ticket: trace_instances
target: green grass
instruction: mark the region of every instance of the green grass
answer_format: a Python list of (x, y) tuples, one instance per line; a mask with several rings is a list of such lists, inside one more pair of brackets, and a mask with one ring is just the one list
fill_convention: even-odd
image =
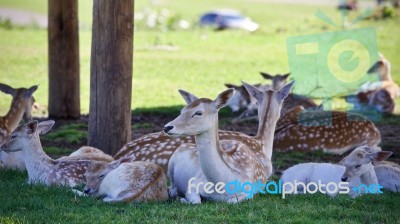
[[(242, 80), (252, 83), (264, 82), (257, 72), (262, 71), (281, 73), (289, 70), (286, 48), (286, 39), (291, 36), (317, 33), (334, 30), (314, 17), (315, 11), (320, 8), (338, 22), (338, 12), (332, 8), (303, 5), (289, 5), (256, 1), (224, 0), (185, 1), (181, 0), (162, 0), (158, 8), (167, 8), (188, 21), (195, 21), (203, 11), (227, 6), (238, 9), (261, 24), (261, 30), (251, 34), (240, 30), (217, 32), (196, 27), (186, 31), (162, 32), (138, 28), (135, 31), (134, 69), (132, 107), (134, 114), (177, 114), (183, 102), (176, 89), (182, 88), (202, 97), (215, 97), (224, 87), (225, 82), (238, 83)], [(400, 213), (396, 210), (400, 205), (400, 195), (391, 193), (364, 196), (354, 199), (343, 196), (332, 198), (320, 195), (291, 196), (284, 200), (277, 195), (261, 195), (252, 200), (236, 205), (230, 205), (223, 203), (207, 203), (195, 206), (182, 204), (172, 201), (160, 203), (120, 204), (106, 204), (95, 198), (76, 198), (69, 189), (26, 185), (27, 174), (14, 171), (0, 170), (0, 223), (122, 223), (143, 222), (154, 223), (158, 222), (175, 223), (187, 222), (204, 223), (248, 222), (261, 223), (269, 222), (290, 223), (400, 223)], [(37, 102), (44, 107), (48, 104), (47, 53), (47, 32), (33, 27), (18, 27), (0, 24), (0, 81), (16, 87), (41, 84), (35, 95)], [(400, 26), (400, 16), (393, 19), (378, 21), (371, 20), (358, 23), (354, 28), (373, 26), (377, 30), (379, 48), (392, 63), (392, 73), (396, 82), (400, 83)], [(91, 1), (81, 0), (79, 4), (79, 16), (81, 25), (80, 38), (81, 93), (82, 113), (87, 113), (89, 108), (89, 84), (91, 33)], [(274, 153), (274, 168), (281, 169), (291, 164), (309, 161), (327, 161), (331, 159), (316, 151), (310, 154), (294, 153)], [(75, 143), (86, 138), (85, 125), (78, 124), (64, 127), (43, 136), (44, 140), (55, 142), (59, 140)], [(46, 14), (47, 9), (46, 0), (32, 0), (28, 3), (24, 0), (0, 0), (0, 6), (19, 8)], [(156, 44), (179, 46), (179, 50), (171, 52), (148, 50)], [(0, 93), (0, 115), (5, 114), (12, 98)], [(44, 148), (49, 154), (67, 154), (70, 149), (54, 146)], [(146, 1), (137, 1), (136, 10), (140, 11), (150, 4)], [(399, 124), (398, 117), (391, 116), (383, 121), (388, 124)], [(134, 124), (134, 128), (150, 128), (149, 124)], [(230, 112), (223, 110), (221, 116), (232, 116)], [(221, 126), (230, 121), (221, 117)]]
[[(228, 5), (232, 8), (237, 8), (261, 24), (261, 30), (251, 34), (244, 31), (236, 30), (220, 32), (195, 27), (189, 31), (181, 30), (170, 32), (162, 32), (145, 29), (136, 29), (135, 38), (132, 109), (140, 109), (166, 107), (184, 104), (177, 91), (180, 87), (197, 95), (207, 97), (214, 97), (225, 88), (223, 84), (227, 82), (239, 84), (241, 79), (251, 83), (264, 82), (258, 74), (259, 70), (274, 73), (280, 73), (289, 71), (286, 49), (286, 39), (290, 36), (318, 33), (333, 30), (330, 26), (315, 18), (314, 14), (317, 9), (323, 9), (336, 23), (340, 21), (337, 11), (333, 8), (304, 5), (297, 6), (256, 1), (249, 2), (220, 0), (216, 2), (209, 0), (198, 2), (187, 2), (179, 0), (162, 2), (157, 8), (167, 8), (190, 21), (195, 21), (203, 11)], [(47, 74), (47, 34), (46, 30), (28, 29), (0, 29), (0, 78), (0, 82), (4, 82), (16, 87), (40, 84), (39, 90), (35, 94), (38, 103), (46, 107), (48, 103), (47, 90), (48, 83)], [(368, 20), (356, 24), (354, 28), (368, 27), (373, 26), (377, 31), (379, 48), (392, 63), (394, 80), (400, 83), (400, 54), (400, 39), (395, 37), (400, 36), (400, 15), (395, 18), (381, 21)], [(80, 32), (81, 97), (81, 103), (82, 113), (87, 113), (89, 109), (89, 84), (91, 32), (85, 29)], [(46, 1), (34, 0), (42, 7), (19, 4), (22, 0), (16, 1), (3, 0), (3, 5), (18, 7), (42, 12), (46, 11)], [(148, 50), (157, 43), (163, 45), (170, 44), (179, 47), (179, 51), (162, 51)], [(5, 114), (9, 105), (10, 97), (0, 94), (0, 114)], [(90, 14), (91, 9), (89, 5), (80, 5), (80, 13)], [(137, 12), (149, 5), (146, 1), (136, 5)], [(353, 19), (356, 14), (350, 15)]]
[(381, 195), (368, 195), (353, 199), (342, 195), (335, 198), (330, 198), (323, 195), (312, 195), (292, 196), (282, 199), (280, 195), (258, 195), (254, 199), (235, 205), (208, 202), (201, 205), (187, 205), (172, 201), (157, 203), (139, 203), (128, 205), (120, 203), (112, 204), (106, 204), (95, 198), (77, 197), (67, 188), (46, 187), (38, 185), (26, 185), (26, 173), (1, 170), (0, 175), (0, 198), (6, 198), (10, 200), (2, 200), (0, 207), (0, 223), (6, 222), (13, 223), (33, 223), (39, 222), (54, 223), (180, 223), (184, 222), (203, 223), (233, 223), (237, 222), (246, 223), (337, 223), (397, 223), (400, 219), (400, 213), (394, 211), (400, 206), (399, 195), (391, 193), (385, 193)]
[[(68, 143), (78, 143), (87, 138), (87, 127), (86, 125), (78, 124), (69, 124), (71, 125), (66, 125), (59, 129), (55, 131), (50, 132), (43, 136), (44, 139), (48, 141), (56, 141), (54, 142), (60, 141), (64, 141)], [(83, 127), (86, 127), (86, 130), (76, 130)]]

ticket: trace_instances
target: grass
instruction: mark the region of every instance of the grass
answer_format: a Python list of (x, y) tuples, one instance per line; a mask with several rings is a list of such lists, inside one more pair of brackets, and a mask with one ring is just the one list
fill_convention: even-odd
[[(132, 107), (134, 114), (177, 114), (183, 102), (176, 90), (180, 88), (188, 90), (199, 96), (214, 97), (224, 89), (224, 82), (239, 83), (241, 79), (251, 83), (264, 82), (257, 72), (283, 73), (289, 70), (286, 48), (287, 37), (331, 31), (335, 30), (314, 17), (316, 9), (321, 9), (338, 23), (339, 19), (337, 11), (327, 6), (291, 5), (261, 1), (223, 0), (186, 1), (180, 0), (162, 0), (156, 8), (167, 8), (188, 21), (195, 21), (203, 11), (227, 6), (238, 9), (261, 24), (261, 30), (251, 34), (237, 30), (220, 32), (194, 27), (190, 30), (182, 30), (163, 32), (138, 27), (135, 31), (134, 69)], [(207, 203), (196, 206), (182, 204), (172, 201), (160, 203), (120, 204), (104, 204), (99, 199), (75, 197), (69, 189), (28, 185), (26, 173), (0, 169), (0, 223), (91, 223), (95, 220), (100, 223), (161, 222), (171, 223), (190, 222), (199, 223), (210, 222), (217, 223), (235, 222), (326, 223), (400, 223), (400, 213), (393, 210), (400, 207), (400, 195), (391, 193), (364, 196), (354, 199), (343, 196), (332, 198), (321, 195), (291, 196), (284, 200), (277, 195), (258, 195), (252, 200), (236, 205), (230, 205), (223, 203)], [(47, 31), (31, 27), (17, 27), (6, 23), (0, 26), (0, 81), (17, 87), (41, 84), (35, 95), (37, 102), (45, 108), (48, 100), (47, 93), (48, 86), (47, 71)], [(396, 18), (378, 21), (371, 20), (359, 22), (354, 28), (373, 27), (377, 30), (379, 50), (392, 62), (392, 72), (394, 80), (400, 84), (400, 27), (400, 16)], [(91, 1), (79, 1), (80, 37), (81, 94), (82, 113), (87, 113), (89, 108), (89, 75), (91, 36), (90, 28), (91, 20)], [(274, 169), (281, 169), (291, 164), (309, 161), (334, 161), (338, 158), (325, 157), (321, 152), (307, 153), (274, 153)], [(73, 144), (86, 138), (85, 125), (68, 125), (42, 137), (47, 141), (56, 142), (58, 138)], [(31, 0), (28, 5), (25, 0), (0, 0), (0, 6), (19, 8), (45, 14), (47, 9), (46, 0)], [(10, 97), (0, 93), (0, 115), (5, 114), (10, 103)], [(148, 48), (158, 44), (178, 46), (179, 51), (155, 51)], [(56, 146), (49, 146), (44, 149), (51, 154), (65, 154), (71, 150)], [(384, 124), (400, 124), (398, 116), (392, 116), (384, 119)], [(150, 5), (147, 1), (137, 1), (136, 12)], [(151, 123), (133, 124), (133, 128), (151, 128)], [(230, 112), (223, 110), (221, 116), (231, 116)], [(222, 118), (222, 127), (227, 120)]]
[[(54, 142), (60, 141), (64, 141), (68, 143), (77, 143), (81, 142), (82, 139), (86, 139), (87, 137), (87, 126), (82, 124), (68, 124), (70, 125), (66, 125), (59, 129), (55, 131), (50, 132), (43, 136), (44, 139), (48, 141), (56, 141)], [(77, 130), (83, 128), (81, 127), (86, 127), (86, 130)]]
[[(261, 24), (261, 30), (251, 34), (244, 31), (235, 30), (220, 32), (194, 27), (190, 30), (179, 30), (171, 32), (162, 32), (146, 29), (136, 29), (135, 34), (134, 67), (132, 109), (153, 109), (184, 104), (176, 90), (180, 88), (188, 90), (199, 96), (214, 97), (225, 88), (223, 84), (227, 82), (239, 84), (241, 79), (251, 83), (264, 82), (258, 74), (259, 70), (274, 73), (281, 73), (289, 70), (286, 48), (286, 38), (293, 36), (332, 31), (332, 27), (315, 18), (314, 14), (318, 8), (322, 10), (337, 22), (341, 21), (335, 9), (325, 6), (321, 7), (305, 5), (296, 6), (258, 1), (249, 2), (221, 0), (217, 2), (209, 0), (194, 3), (178, 0), (173, 1), (162, 1), (158, 8), (168, 8), (182, 17), (190, 21), (195, 21), (203, 11), (228, 5), (232, 8), (237, 8)], [(0, 82), (4, 82), (14, 86), (29, 86), (35, 84), (40, 84), (39, 90), (35, 94), (38, 103), (46, 107), (48, 103), (47, 90), (48, 81), (47, 76), (47, 34), (46, 30), (28, 29), (0, 29), (0, 66)], [(400, 40), (395, 37), (400, 35), (400, 30), (397, 24), (400, 22), (400, 15), (394, 19), (379, 21), (370, 20), (357, 23), (354, 28), (368, 27), (373, 26), (377, 31), (379, 48), (392, 63), (394, 80), (400, 83), (400, 57), (398, 53), (400, 49)], [(87, 113), (89, 109), (89, 83), (91, 34), (90, 30), (85, 29), (80, 31), (81, 98), (82, 113)], [(4, 5), (24, 8), (41, 12), (45, 12), (46, 1), (40, 0), (34, 1), (43, 7), (32, 6), (28, 4), (24, 7), (16, 1), (5, 0)], [(173, 45), (179, 47), (179, 51), (165, 51), (149, 50), (149, 47), (156, 45)], [(5, 114), (9, 105), (10, 97), (0, 94), (0, 114)], [(90, 14), (90, 5), (80, 5), (80, 13)], [(150, 4), (142, 1), (136, 8), (138, 12)], [(91, 19), (82, 17), (85, 22)], [(350, 15), (353, 19), (356, 14)]]
[(57, 188), (26, 184), (26, 173), (1, 170), (0, 175), (0, 194), (1, 198), (7, 198), (11, 200), (3, 200), (0, 207), (0, 223), (34, 223), (44, 221), (50, 223), (92, 223), (94, 219), (98, 223), (154, 223), (158, 222), (167, 223), (180, 223), (184, 222), (203, 223), (210, 222), (224, 223), (228, 222), (265, 223), (269, 222), (290, 223), (335, 223), (339, 222), (346, 223), (397, 223), (400, 219), (400, 213), (392, 211), (399, 205), (398, 195), (391, 193), (385, 193), (381, 195), (368, 195), (353, 199), (341, 195), (335, 198), (330, 198), (323, 195), (310, 195), (290, 196), (284, 199), (277, 195), (258, 195), (254, 199), (235, 205), (208, 202), (201, 205), (187, 205), (172, 201), (157, 203), (142, 203), (127, 205), (122, 203), (106, 204), (95, 198), (77, 197), (67, 188)]

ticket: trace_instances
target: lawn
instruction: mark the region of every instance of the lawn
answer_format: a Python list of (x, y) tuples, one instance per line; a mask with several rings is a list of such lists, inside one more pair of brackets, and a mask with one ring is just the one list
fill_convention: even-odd
[[(313, 16), (317, 10), (321, 9), (336, 22), (340, 23), (339, 12), (329, 6), (293, 5), (256, 0), (249, 1), (237, 0), (206, 0), (202, 1), (160, 0), (156, 6), (147, 1), (136, 1), (135, 12), (141, 12), (146, 8), (157, 10), (164, 8), (190, 22), (195, 22), (200, 14), (206, 10), (223, 7), (238, 9), (259, 23), (262, 29), (253, 33), (237, 30), (217, 32), (194, 25), (188, 30), (175, 30), (163, 31), (146, 28), (142, 22), (136, 22), (135, 37), (132, 109), (142, 116), (137, 123), (133, 122), (133, 133), (140, 129), (149, 132), (159, 130), (162, 125), (145, 120), (147, 113), (165, 112), (170, 119), (184, 103), (176, 89), (182, 88), (203, 97), (214, 97), (224, 89), (224, 82), (238, 83), (242, 80), (251, 83), (265, 82), (257, 72), (283, 73), (289, 71), (286, 41), (289, 37), (337, 30)], [(194, 206), (171, 201), (161, 203), (117, 204), (105, 204), (94, 198), (75, 197), (69, 189), (27, 185), (27, 173), (0, 169), (0, 223), (108, 223), (155, 222), (178, 223), (184, 222), (203, 223), (249, 222), (260, 223), (270, 222), (291, 223), (400, 223), (400, 195), (386, 192), (381, 195), (368, 195), (353, 199), (343, 196), (332, 198), (320, 195), (289, 196), (286, 200), (277, 195), (257, 195), (254, 199), (235, 205), (211, 202)], [(47, 31), (31, 27), (18, 27), (0, 23), (0, 81), (15, 86), (41, 85), (34, 96), (41, 107), (46, 109), (48, 84), (47, 73)], [(395, 81), (400, 83), (400, 15), (394, 18), (383, 20), (365, 20), (355, 24), (354, 28), (372, 27), (376, 28), (379, 50), (392, 62), (392, 74)], [(91, 1), (81, 0), (79, 4), (80, 32), (81, 102), (83, 115), (88, 112), (91, 33)], [(42, 138), (44, 149), (55, 157), (70, 152), (86, 142), (86, 123), (62, 125)], [(274, 168), (280, 171), (292, 164), (311, 161), (337, 162), (341, 158), (318, 153), (273, 153)], [(17, 8), (46, 14), (46, 0), (0, 0), (0, 6)], [(0, 93), (0, 115), (6, 114), (9, 106), (10, 97)], [(400, 125), (399, 116), (384, 117), (383, 124)], [(170, 45), (177, 47), (176, 51), (153, 50), (160, 45)], [(226, 127), (232, 115), (224, 112), (222, 128)], [(398, 146), (383, 142), (385, 148), (391, 149)], [(35, 116), (46, 116), (40, 111), (35, 111)], [(350, 15), (351, 20), (357, 16), (358, 12)]]

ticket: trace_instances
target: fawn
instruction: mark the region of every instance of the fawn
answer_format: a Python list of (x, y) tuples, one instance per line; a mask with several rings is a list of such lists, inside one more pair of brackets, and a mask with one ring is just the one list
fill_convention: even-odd
[[(255, 87), (244, 83), (244, 85), (252, 97), (256, 98), (259, 104), (259, 114), (263, 114), (265, 122), (260, 122), (258, 135), (254, 137), (240, 138), (234, 138), (231, 140), (219, 140), (218, 127), (218, 112), (220, 108), (226, 106), (233, 94), (234, 90), (229, 89), (219, 94), (215, 100), (203, 98), (199, 98), (185, 91), (179, 91), (188, 105), (182, 109), (181, 114), (174, 120), (168, 123), (164, 128), (164, 132), (171, 136), (177, 137), (188, 135), (195, 135), (196, 145), (183, 145), (175, 151), (169, 162), (168, 169), (168, 175), (171, 180), (170, 196), (180, 196), (184, 195), (184, 201), (191, 203), (201, 203), (201, 198), (225, 201), (229, 203), (235, 203), (243, 200), (247, 197), (244, 193), (240, 193), (232, 195), (228, 194), (208, 194), (204, 191), (196, 192), (188, 188), (188, 183), (191, 178), (196, 178), (195, 183), (206, 182), (211, 182), (215, 184), (219, 182), (226, 183), (237, 180), (240, 182), (255, 182), (260, 181), (264, 184), (272, 172), (272, 164), (271, 160), (273, 139), (276, 123), (279, 117), (283, 101), (289, 93), (293, 85), (293, 82), (288, 84), (278, 91), (274, 91), (270, 90), (262, 92)], [(258, 144), (252, 145), (253, 149), (244, 144), (248, 139), (255, 140)], [(261, 157), (257, 156), (255, 152), (259, 152)]]

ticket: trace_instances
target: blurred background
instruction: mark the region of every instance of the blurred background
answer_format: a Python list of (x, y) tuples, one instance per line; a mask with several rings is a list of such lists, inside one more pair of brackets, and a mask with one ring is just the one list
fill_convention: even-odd
[[(338, 29), (314, 17), (319, 8), (333, 21), (340, 24), (341, 20), (337, 1), (325, 0), (214, 0), (194, 1), (172, 0), (135, 1), (134, 64), (132, 109), (151, 109), (184, 104), (176, 90), (180, 88), (188, 90), (199, 96), (212, 97), (225, 88), (224, 83), (239, 84), (241, 80), (251, 83), (268, 83), (257, 73), (264, 71), (273, 74), (289, 72), (286, 43), (287, 37), (333, 31)], [(0, 81), (16, 87), (30, 86), (34, 84), (41, 85), (35, 95), (37, 103), (34, 116), (47, 116), (48, 86), (47, 6), (47, 0), (0, 0)], [(400, 23), (399, 10), (392, 7), (390, 1), (382, 4), (388, 6), (376, 8), (377, 1), (362, 0), (357, 2), (357, 9), (348, 12), (348, 22), (360, 15), (365, 8), (372, 7), (373, 11), (371, 16), (356, 23), (352, 28), (372, 27), (376, 29), (379, 49), (392, 64), (392, 76), (396, 82), (400, 84)], [(92, 1), (79, 1), (79, 19), (81, 110), (83, 114), (88, 113), (89, 107), (90, 56), (91, 42)], [(227, 29), (220, 32), (222, 26), (204, 27), (199, 25), (200, 17), (207, 12), (214, 12), (219, 9), (233, 9), (239, 11), (243, 16), (256, 24), (249, 29)], [(11, 99), (8, 95), (0, 94), (0, 114), (6, 114)]]

